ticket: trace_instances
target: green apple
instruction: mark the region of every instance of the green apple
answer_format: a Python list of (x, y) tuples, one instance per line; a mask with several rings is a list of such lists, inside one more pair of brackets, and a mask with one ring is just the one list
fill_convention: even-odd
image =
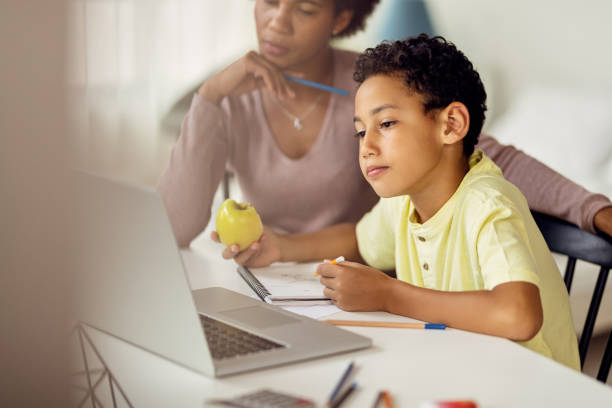
[(254, 242), (258, 240), (262, 234), (263, 230), (263, 226), (260, 217), (251, 204), (247, 203), (238, 203), (231, 199), (226, 199), (219, 209), (216, 216), (216, 230), (222, 243), (228, 247), (235, 244), (239, 246), (241, 251), (247, 248)]

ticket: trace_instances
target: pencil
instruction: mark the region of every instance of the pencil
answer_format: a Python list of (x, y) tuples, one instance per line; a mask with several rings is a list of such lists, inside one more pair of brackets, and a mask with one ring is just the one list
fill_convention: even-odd
[(329, 262), (329, 264), (335, 265), (341, 262), (345, 261), (345, 257), (344, 256), (340, 256), (335, 259)]
[(333, 93), (336, 93), (341, 95), (348, 96), (349, 92), (345, 90), (333, 87), (315, 82), (285, 74), (285, 78), (291, 81), (322, 90)]
[(383, 391), (382, 399), (383, 399), (385, 406), (385, 408), (393, 408), (393, 401), (389, 392), (387, 391)]
[(372, 404), (372, 408), (378, 408), (378, 406), (382, 399), (385, 392), (386, 391), (379, 391), (373, 405)]
[[(345, 261), (345, 257), (344, 256), (340, 256), (335, 259), (330, 261), (328, 261), (324, 262), (330, 264), (335, 265), (341, 262)], [(318, 276), (319, 275), (317, 271), (315, 271), (314, 274), (314, 276)]]
[(351, 362), (346, 369), (338, 382), (332, 392), (328, 400), (329, 404), (329, 405), (333, 405), (334, 400), (346, 381), (352, 371), (354, 367), (354, 362)]
[(356, 388), (358, 383), (354, 382), (332, 403), (331, 408), (338, 408), (348, 397)]
[(446, 324), (423, 323), (394, 322), (372, 321), (344, 320), (323, 320), (323, 321), (333, 325), (342, 326), (351, 326), (372, 327), (395, 328), (424, 329), (428, 329), (443, 330), (446, 328)]

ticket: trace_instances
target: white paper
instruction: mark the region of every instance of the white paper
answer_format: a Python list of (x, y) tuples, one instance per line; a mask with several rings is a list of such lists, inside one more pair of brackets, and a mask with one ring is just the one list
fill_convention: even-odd
[(295, 297), (312, 297), (319, 298), (324, 297), (323, 292), (324, 286), (319, 282), (319, 277), (314, 274), (319, 263), (277, 263), (264, 268), (249, 268), (250, 272), (254, 275), (269, 292), (272, 296)]
[(322, 318), (336, 313), (341, 311), (337, 306), (333, 305), (326, 305), (322, 306), (287, 306), (281, 307), (285, 310), (315, 319)]

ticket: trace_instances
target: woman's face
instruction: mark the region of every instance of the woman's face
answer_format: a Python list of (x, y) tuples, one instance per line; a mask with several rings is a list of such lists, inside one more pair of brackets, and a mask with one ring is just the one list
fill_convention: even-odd
[(330, 39), (334, 30), (338, 30), (338, 25), (342, 23), (335, 17), (333, 0), (256, 0), (255, 9), (255, 19), (260, 53), (266, 58), (281, 68), (299, 68), (300, 64), (312, 61), (326, 52)]

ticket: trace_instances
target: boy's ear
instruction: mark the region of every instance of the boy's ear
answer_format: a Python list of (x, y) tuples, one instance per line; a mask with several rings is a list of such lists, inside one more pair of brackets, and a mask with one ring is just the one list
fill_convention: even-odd
[(345, 9), (340, 12), (335, 18), (334, 24), (332, 30), (332, 35), (338, 35), (347, 28), (350, 23), (352, 19), (354, 14), (352, 10)]
[(460, 102), (453, 102), (447, 106), (442, 113), (442, 118), (444, 123), (442, 139), (445, 144), (453, 144), (462, 140), (467, 134), (470, 124), (469, 112), (466, 106)]

